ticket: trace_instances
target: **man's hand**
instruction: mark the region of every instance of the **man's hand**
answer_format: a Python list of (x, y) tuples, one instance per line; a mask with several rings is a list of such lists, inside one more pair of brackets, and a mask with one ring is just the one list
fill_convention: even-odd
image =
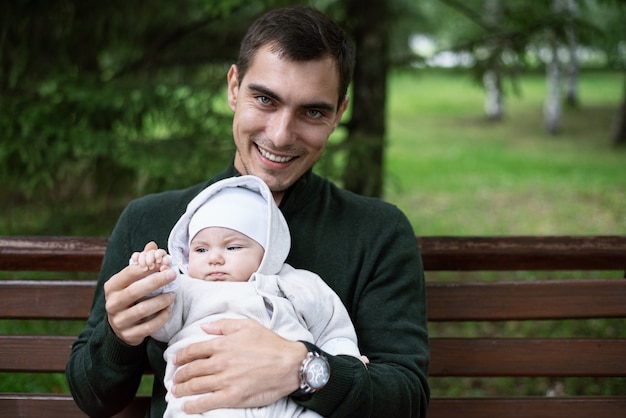
[[(127, 344), (134, 346), (141, 344), (145, 338), (163, 326), (169, 317), (175, 297), (174, 293), (166, 293), (150, 298), (146, 298), (150, 293), (175, 279), (177, 274), (166, 266), (161, 271), (154, 263), (151, 267), (132, 264), (110, 278), (104, 285), (106, 305), (105, 306), (109, 323), (116, 335)], [(150, 242), (145, 246), (144, 251), (153, 251), (157, 249), (155, 242)], [(153, 273), (158, 273), (147, 277)]]
[(266, 406), (291, 393), (299, 387), (299, 367), (307, 352), (305, 346), (301, 343), (287, 340), (253, 320), (241, 319), (223, 319), (203, 326), (204, 332), (221, 336), (206, 341), (193, 344), (181, 350), (176, 356), (176, 365), (187, 365), (178, 370), (174, 378), (173, 395), (179, 397), (207, 393), (207, 395), (184, 404), (185, 413), (199, 413), (219, 408), (245, 408)]

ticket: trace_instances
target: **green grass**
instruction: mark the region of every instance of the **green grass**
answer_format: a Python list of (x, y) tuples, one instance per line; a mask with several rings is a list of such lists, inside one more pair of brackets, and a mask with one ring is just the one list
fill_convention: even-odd
[(527, 76), (520, 81), (522, 96), (508, 95), (505, 100), (505, 119), (499, 123), (489, 123), (483, 115), (483, 91), (471, 82), (468, 76), (450, 73), (398, 73), (390, 84), (388, 147), (386, 157), (386, 199), (396, 204), (407, 213), (418, 235), (526, 235), (549, 234), (626, 234), (626, 150), (611, 147), (610, 134), (621, 98), (622, 74), (596, 73), (582, 76), (580, 84), (581, 106), (577, 109), (564, 109), (561, 133), (556, 136), (545, 134), (542, 123), (543, 77)]

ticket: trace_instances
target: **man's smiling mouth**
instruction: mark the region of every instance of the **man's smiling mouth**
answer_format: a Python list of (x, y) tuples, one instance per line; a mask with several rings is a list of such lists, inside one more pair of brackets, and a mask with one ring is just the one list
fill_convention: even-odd
[(280, 163), (285, 163), (289, 162), (295, 158), (295, 157), (278, 156), (278, 155), (273, 154), (266, 150), (262, 148), (257, 146), (261, 155), (265, 158), (273, 162)]

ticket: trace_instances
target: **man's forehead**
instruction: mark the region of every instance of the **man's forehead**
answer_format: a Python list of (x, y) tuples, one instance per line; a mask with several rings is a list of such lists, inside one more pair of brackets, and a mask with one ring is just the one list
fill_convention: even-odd
[(329, 55), (316, 60), (304, 61), (293, 61), (266, 47), (258, 50), (242, 81), (244, 87), (253, 86), (256, 90), (260, 88), (279, 96), (292, 95), (308, 100), (321, 101), (328, 101), (335, 106), (338, 100), (339, 75), (336, 63)]

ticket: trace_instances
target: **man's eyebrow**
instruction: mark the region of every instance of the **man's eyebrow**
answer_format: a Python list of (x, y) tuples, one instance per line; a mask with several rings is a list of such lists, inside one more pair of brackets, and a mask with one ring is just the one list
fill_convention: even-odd
[(248, 89), (254, 91), (270, 98), (278, 101), (282, 101), (280, 97), (277, 94), (263, 86), (255, 84), (250, 84), (249, 86), (248, 84)]
[[(254, 91), (270, 98), (279, 102), (283, 102), (281, 98), (278, 94), (261, 85), (255, 84), (251, 84), (247, 86), (249, 90)], [(309, 109), (313, 109), (329, 111), (335, 111), (335, 106), (329, 103), (325, 102), (314, 102), (302, 105), (303, 108)]]

